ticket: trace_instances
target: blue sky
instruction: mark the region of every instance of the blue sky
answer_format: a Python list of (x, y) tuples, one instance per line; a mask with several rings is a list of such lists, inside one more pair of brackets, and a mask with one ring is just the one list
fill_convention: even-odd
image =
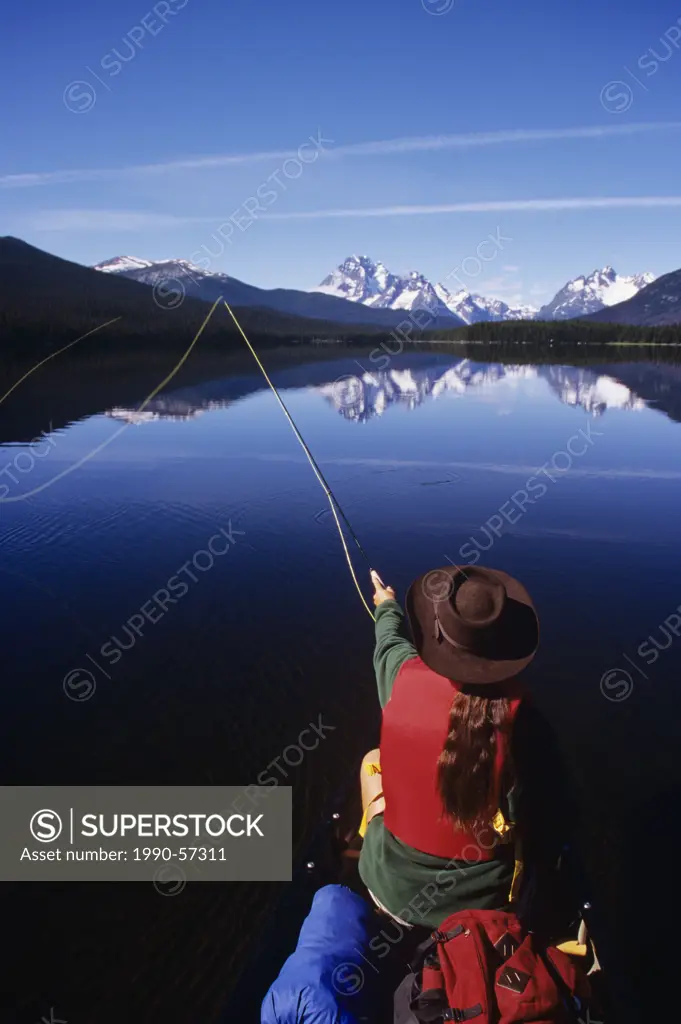
[[(601, 4), (577, 0), (568, 6), (529, 0), (517, 5), (491, 0), (345, 0), (344, 4), (270, 0), (130, 0), (87, 6), (68, 0), (56, 5), (37, 0), (5, 11), (0, 84), (4, 97), (0, 191), (1, 230), (77, 262), (92, 263), (123, 253), (153, 259), (209, 255), (203, 264), (261, 286), (312, 287), (349, 253), (367, 253), (397, 272), (415, 269), (438, 281), (454, 271), (466, 288), (510, 300), (541, 303), (570, 277), (610, 263), (622, 273), (678, 269), (681, 214), (680, 158), (681, 9), (673, 2)], [(476, 253), (486, 237), (501, 234), (504, 245), (479, 271)]]

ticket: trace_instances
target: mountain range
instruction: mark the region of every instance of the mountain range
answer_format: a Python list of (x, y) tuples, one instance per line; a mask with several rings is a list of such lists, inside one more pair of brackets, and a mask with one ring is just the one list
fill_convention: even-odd
[(403, 276), (393, 274), (380, 262), (376, 263), (367, 256), (353, 256), (349, 257), (321, 282), (315, 291), (365, 305), (371, 308), (409, 310), (420, 306), (437, 310), (440, 316), (457, 318), (467, 324), (487, 320), (526, 319), (534, 317), (537, 310), (530, 306), (512, 307), (497, 299), (488, 299), (462, 289), (452, 293), (442, 283), (434, 284), (415, 271)]
[[(406, 313), (411, 307), (415, 340), (429, 333), (455, 341), (530, 342), (540, 345), (552, 341), (550, 321), (515, 319), (525, 313), (473, 294), (459, 295), (454, 313), (451, 293), (415, 273), (400, 279), (375, 263), (373, 274), (365, 257), (361, 275), (353, 275), (341, 289), (343, 265), (323, 288), (344, 290), (347, 296), (287, 289), (263, 290), (223, 274), (211, 274), (183, 260), (155, 261), (120, 256), (93, 269), (60, 258), (12, 237), (0, 238), (0, 320), (6, 349), (45, 351), (63, 338), (69, 340), (105, 328), (87, 347), (92, 349), (112, 338), (138, 339), (158, 350), (184, 344), (201, 329), (203, 339), (240, 347), (239, 336), (226, 310), (222, 309), (203, 327), (212, 302), (224, 294), (247, 332), (262, 344), (285, 344), (324, 339), (367, 341), (405, 323)], [(657, 341), (677, 342), (678, 331), (664, 326), (681, 323), (681, 269), (639, 288), (649, 274), (626, 279), (607, 268), (569, 283), (552, 301), (552, 314), (565, 325), (554, 332), (561, 341)], [(633, 290), (631, 299), (607, 305)], [(352, 267), (356, 270), (361, 258), (353, 258)], [(595, 309), (582, 318), (581, 311)]]
[[(333, 295), (292, 289), (263, 289), (246, 283), (230, 275), (205, 270), (183, 259), (172, 259), (153, 262), (129, 256), (119, 256), (96, 265), (94, 269), (114, 276), (127, 278), (157, 288), (175, 288), (185, 295), (213, 303), (221, 295), (232, 305), (271, 310), (286, 314), (348, 325), (388, 328), (397, 327), (404, 319), (404, 313), (396, 309), (379, 308), (375, 309)], [(464, 323), (443, 307), (440, 316), (435, 316), (428, 326), (435, 328), (459, 326)]]
[(628, 276), (621, 276), (610, 266), (576, 278), (568, 282), (549, 303), (540, 308), (525, 305), (513, 307), (498, 299), (490, 299), (463, 289), (453, 292), (440, 283), (433, 284), (420, 274), (413, 272), (403, 277), (390, 273), (382, 263), (376, 263), (366, 256), (351, 256), (323, 280), (317, 291), (358, 302), (373, 308), (408, 309), (425, 304), (436, 307), (444, 314), (448, 311), (468, 324), (485, 321), (522, 320), (535, 319), (546, 320), (580, 318), (630, 299), (656, 278), (649, 272)]
[(610, 265), (570, 280), (544, 307), (511, 306), (499, 299), (490, 298), (462, 289), (451, 291), (441, 283), (433, 283), (416, 271), (403, 275), (394, 274), (382, 263), (365, 256), (352, 255), (345, 260), (311, 292), (286, 289), (260, 289), (225, 274), (207, 271), (185, 260), (176, 259), (155, 262), (128, 256), (119, 256), (96, 265), (95, 269), (111, 274), (121, 275), (152, 286), (172, 281), (189, 295), (212, 302), (221, 293), (231, 303), (272, 309), (301, 316), (329, 319), (339, 323), (360, 323), (368, 325), (396, 326), (410, 310), (427, 310), (430, 314), (425, 329), (449, 328), (486, 321), (539, 319), (544, 320), (580, 318), (627, 301), (656, 279), (650, 272), (627, 276), (619, 275)]

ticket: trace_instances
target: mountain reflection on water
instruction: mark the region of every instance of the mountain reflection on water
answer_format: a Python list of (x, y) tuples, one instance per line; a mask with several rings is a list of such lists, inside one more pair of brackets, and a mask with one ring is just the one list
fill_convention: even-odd
[(428, 399), (436, 399), (448, 392), (462, 394), (470, 389), (479, 389), (500, 381), (509, 382), (536, 379), (545, 380), (562, 403), (580, 407), (595, 415), (600, 415), (609, 408), (642, 409), (646, 403), (613, 377), (574, 367), (489, 364), (478, 364), (463, 359), (445, 370), (397, 370), (374, 373), (368, 372), (323, 386), (320, 390), (347, 419), (364, 421), (381, 414), (392, 404), (401, 403), (413, 410)]
[[(642, 410), (650, 399), (637, 394), (636, 364), (614, 368), (611, 373), (597, 369), (556, 365), (517, 365), (498, 363), (477, 363), (467, 359), (452, 360), (448, 366), (440, 360), (432, 366), (412, 366), (406, 356), (397, 367), (382, 371), (366, 370), (360, 364), (358, 372), (349, 372), (330, 381), (309, 385), (309, 390), (318, 391), (346, 419), (362, 423), (382, 414), (395, 404), (414, 410), (429, 400), (435, 400), (448, 393), (455, 395), (482, 389), (501, 381), (509, 383), (532, 380), (544, 381), (559, 401), (570, 406), (580, 407), (593, 416), (603, 415), (608, 409)], [(107, 416), (133, 423), (143, 423), (161, 419), (187, 420), (209, 411), (226, 408), (240, 396), (234, 393), (234, 382), (216, 380), (191, 389), (182, 389), (162, 395), (148, 403), (142, 411), (118, 406), (107, 411)], [(281, 374), (279, 387), (297, 386)], [(681, 395), (681, 378), (676, 391)], [(665, 393), (670, 389), (666, 378)], [(665, 376), (670, 368), (663, 367)], [(645, 379), (640, 382), (645, 388)]]

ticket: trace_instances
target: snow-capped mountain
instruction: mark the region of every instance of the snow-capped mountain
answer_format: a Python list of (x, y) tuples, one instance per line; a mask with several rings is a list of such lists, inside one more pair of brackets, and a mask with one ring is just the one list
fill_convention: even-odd
[(354, 255), (349, 257), (321, 282), (315, 291), (343, 298), (376, 308), (383, 308), (408, 311), (418, 307), (432, 309), (437, 316), (453, 316), (468, 324), (488, 320), (527, 319), (536, 315), (536, 310), (530, 306), (514, 308), (497, 299), (488, 299), (478, 295), (474, 295), (463, 289), (453, 293), (441, 283), (433, 284), (421, 274), (414, 272), (401, 276), (393, 274), (380, 262), (375, 262), (365, 255), (361, 256)]
[(368, 256), (351, 256), (326, 277), (314, 291), (369, 305), (386, 305), (381, 301), (386, 294), (390, 294), (400, 279), (391, 274), (381, 262), (373, 262)]
[(462, 359), (445, 368), (439, 365), (429, 369), (398, 369), (365, 373), (354, 377), (346, 377), (316, 388), (344, 418), (357, 422), (365, 422), (374, 417), (382, 415), (390, 405), (397, 404), (413, 409), (430, 399), (436, 399), (446, 392), (461, 394), (505, 380), (509, 381), (533, 379), (543, 379), (562, 403), (583, 409), (594, 416), (603, 415), (607, 409), (639, 410), (646, 408), (646, 403), (621, 382), (612, 377), (581, 368), (553, 366), (482, 364)]
[(434, 316), (447, 318), (459, 315), (448, 306), (434, 286), (422, 275), (416, 272), (401, 276), (390, 273), (381, 262), (376, 263), (366, 256), (350, 256), (337, 268), (313, 291), (342, 298), (374, 308), (408, 311), (418, 308), (433, 312)]
[(500, 300), (488, 298), (462, 290), (452, 294), (441, 284), (437, 284), (434, 289), (447, 308), (469, 324), (486, 321), (520, 320), (533, 319), (537, 313), (537, 309), (531, 306), (512, 307)]
[(594, 320), (637, 325), (661, 326), (681, 323), (681, 271), (677, 270), (659, 277), (638, 292), (631, 298), (614, 306), (610, 306), (589, 317)]
[(123, 273), (135, 270), (148, 268), (153, 266), (153, 262), (129, 256), (118, 256), (96, 265), (94, 268), (103, 272), (110, 273)]
[(655, 280), (655, 275), (649, 272), (628, 276), (619, 275), (612, 267), (608, 266), (599, 270), (594, 270), (588, 277), (580, 276), (568, 282), (554, 297), (552, 301), (540, 309), (538, 316), (541, 319), (565, 319), (581, 317), (630, 299), (646, 286)]
[(619, 275), (611, 266), (596, 270), (588, 276), (580, 276), (567, 283), (550, 302), (540, 309), (527, 305), (512, 307), (501, 300), (470, 293), (465, 288), (452, 293), (443, 283), (432, 284), (423, 275), (413, 272), (405, 276), (394, 275), (380, 262), (374, 262), (368, 256), (353, 256), (348, 258), (323, 280), (317, 291), (376, 308), (407, 310), (426, 305), (436, 310), (439, 317), (445, 310), (469, 324), (485, 321), (540, 319), (564, 319), (581, 317), (629, 299), (656, 278), (649, 272), (628, 276)]
[(187, 260), (181, 259), (171, 259), (159, 261), (151, 261), (129, 256), (119, 256), (94, 266), (94, 269), (107, 273), (114, 273), (132, 277), (152, 285), (162, 282), (185, 279), (198, 281), (202, 278), (216, 276)]

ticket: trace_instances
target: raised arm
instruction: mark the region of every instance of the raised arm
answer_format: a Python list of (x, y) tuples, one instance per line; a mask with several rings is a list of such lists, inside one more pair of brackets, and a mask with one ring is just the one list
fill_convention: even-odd
[(384, 585), (376, 572), (372, 571), (371, 576), (375, 591), (374, 596), (374, 603), (377, 609), (375, 619), (376, 643), (373, 660), (377, 681), (379, 700), (382, 708), (388, 703), (397, 674), (404, 661), (417, 656), (417, 651), (406, 635), (403, 610), (396, 600), (394, 590)]

